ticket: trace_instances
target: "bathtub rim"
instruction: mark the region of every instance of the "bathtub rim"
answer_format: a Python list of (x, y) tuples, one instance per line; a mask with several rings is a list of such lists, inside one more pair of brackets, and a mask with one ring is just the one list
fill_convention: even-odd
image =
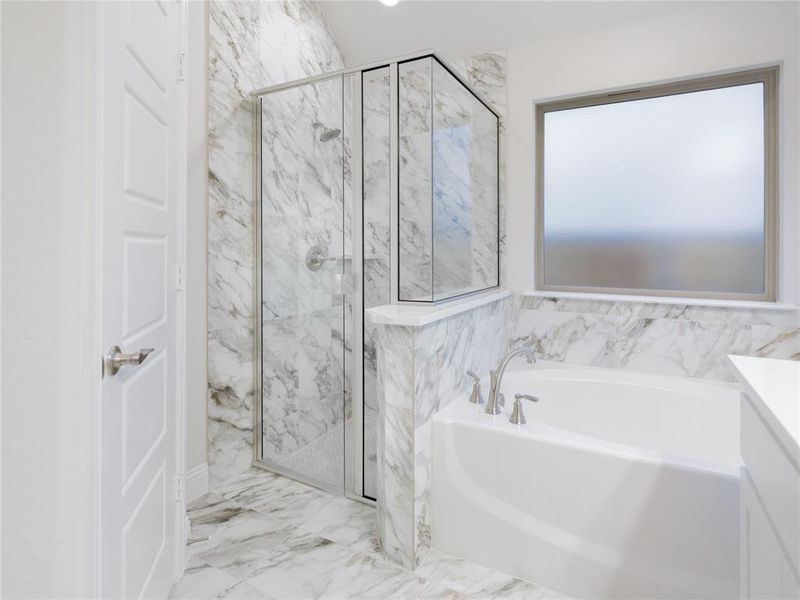
[(598, 452), (621, 459), (637, 461), (655, 466), (664, 466), (681, 470), (707, 473), (722, 477), (739, 479), (742, 465), (741, 459), (734, 465), (712, 462), (664, 453), (610, 441), (604, 439), (577, 433), (561, 428), (539, 423), (530, 418), (527, 425), (514, 425), (508, 422), (508, 415), (505, 411), (495, 416), (484, 413), (482, 409), (468, 403), (456, 400), (438, 412), (433, 418), (434, 423), (443, 426), (459, 425), (496, 434), (510, 435), (543, 443), (549, 443), (574, 450)]
[[(623, 383), (627, 385), (695, 394), (713, 391), (721, 400), (723, 394), (733, 396), (734, 392), (739, 394), (738, 402), (743, 391), (742, 385), (736, 381), (725, 381), (669, 374), (651, 373), (590, 365), (583, 365), (538, 359), (533, 365), (520, 362), (510, 364), (503, 377), (516, 377), (523, 373), (536, 374), (553, 373), (556, 380), (596, 381), (612, 383)], [(584, 373), (585, 377), (574, 378), (567, 377), (565, 372)]]

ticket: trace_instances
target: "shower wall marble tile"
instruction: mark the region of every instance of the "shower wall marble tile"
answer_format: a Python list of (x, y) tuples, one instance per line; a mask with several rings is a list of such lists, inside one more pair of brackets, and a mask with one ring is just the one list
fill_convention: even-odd
[[(308, 477), (312, 465), (298, 465), (295, 455), (311, 443), (321, 442), (329, 431), (342, 431), (345, 417), (345, 335), (344, 320), (347, 310), (337, 286), (343, 286), (345, 264), (341, 257), (351, 253), (345, 238), (345, 160), (342, 79), (330, 79), (266, 95), (262, 100), (262, 261), (263, 341), (262, 350), (263, 380), (263, 460), (281, 467), (300, 466), (296, 470)], [(330, 463), (330, 470), (317, 469), (322, 485), (342, 487), (341, 460)], [(317, 271), (306, 266), (306, 255), (313, 248), (328, 258)], [(299, 456), (315, 456), (306, 452)]]
[(342, 68), (341, 54), (318, 9), (309, 0), (255, 2), (212, 0), (209, 4), (209, 228), (208, 305), (209, 447), (209, 464), (212, 483), (247, 469), (252, 459), (253, 342), (252, 303), (253, 292), (252, 167), (252, 118), (249, 95), (253, 89)]
[(506, 142), (505, 117), (508, 103), (507, 96), (508, 92), (507, 81), (506, 50), (497, 50), (476, 55), (466, 59), (456, 59), (450, 63), (467, 81), (470, 85), (500, 116), (500, 133), (498, 141), (499, 167), (499, 238), (500, 260), (500, 278), (501, 286), (505, 281), (505, 265), (506, 227), (505, 223), (506, 203)]
[[(501, 215), (504, 211), (505, 193), (504, 159), (496, 155), (503, 150), (495, 117), (438, 62), (425, 58), (401, 64), (399, 68), (399, 183), (400, 187), (399, 234), (399, 295), (402, 300), (437, 300), (496, 285), (498, 280), (498, 246), (504, 234), (504, 226), (498, 222), (498, 195)], [(456, 69), (501, 117), (506, 107), (505, 58), (503, 52), (494, 52), (455, 62)]]
[(471, 290), (484, 289), (498, 285), (498, 119), (439, 63), (433, 61), (433, 106), (432, 162), (433, 184), (432, 192), (433, 238), (433, 296), (435, 300), (461, 294)]
[(416, 300), (431, 301), (433, 293), (433, 272), (432, 167), (432, 61), (427, 57), (398, 65), (398, 131), (399, 157), (398, 257), (399, 281), (398, 296), (400, 300), (412, 301)]
[(374, 324), (378, 334), (378, 368), (379, 402), (378, 429), (378, 497), (379, 533), (386, 556), (408, 568), (415, 568), (430, 546), (430, 507), (431, 419), (436, 412), (451, 402), (469, 397), (472, 382), (464, 373), (468, 367), (485, 374), (496, 364), (506, 350), (513, 299), (509, 296), (422, 327)]
[(525, 296), (517, 301), (519, 308), (510, 341), (512, 346), (532, 345), (540, 358), (574, 364), (626, 369), (641, 372), (702, 378), (725, 381), (736, 380), (726, 360), (727, 354), (735, 354), (800, 360), (800, 316), (796, 310), (775, 308), (761, 309), (664, 304), (653, 302), (632, 302)]

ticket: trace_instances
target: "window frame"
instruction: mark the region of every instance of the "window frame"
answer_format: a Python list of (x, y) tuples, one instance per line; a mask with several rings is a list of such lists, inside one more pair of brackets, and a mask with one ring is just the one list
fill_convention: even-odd
[[(778, 137), (778, 93), (779, 65), (651, 85), (640, 86), (608, 92), (583, 95), (562, 99), (535, 103), (535, 245), (534, 256), (536, 289), (542, 291), (621, 295), (744, 301), (776, 302), (778, 271), (778, 186), (779, 182)], [(759, 294), (700, 291), (553, 285), (545, 285), (544, 236), (544, 145), (545, 139), (544, 120), (546, 113), (610, 104), (746, 85), (761, 82), (764, 86), (764, 238), (765, 242), (764, 293)]]

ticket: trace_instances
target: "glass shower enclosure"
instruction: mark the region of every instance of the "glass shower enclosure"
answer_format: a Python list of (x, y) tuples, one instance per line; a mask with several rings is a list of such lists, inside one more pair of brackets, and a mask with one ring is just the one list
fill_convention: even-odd
[(255, 464), (331, 491), (367, 499), (376, 499), (378, 411), (375, 330), (365, 318), (367, 308), (398, 302), (435, 302), (498, 285), (498, 116), (456, 73), (434, 54), (422, 54), (255, 91), (252, 96), (254, 116), (255, 308)]

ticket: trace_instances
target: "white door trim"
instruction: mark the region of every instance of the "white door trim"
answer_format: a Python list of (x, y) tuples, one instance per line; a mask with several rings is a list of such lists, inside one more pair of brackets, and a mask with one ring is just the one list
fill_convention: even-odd
[(175, 456), (177, 468), (176, 476), (179, 493), (177, 496), (175, 526), (175, 562), (176, 568), (175, 581), (182, 576), (185, 565), (185, 550), (188, 539), (188, 530), (185, 526), (186, 516), (186, 470), (185, 459), (186, 379), (187, 375), (186, 366), (186, 284), (185, 280), (187, 253), (186, 241), (187, 201), (187, 166), (188, 158), (187, 137), (188, 101), (185, 77), (185, 57), (187, 53), (187, 3), (182, 0), (177, 0), (179, 34), (178, 47), (179, 57), (176, 57), (178, 124), (176, 151), (178, 155), (177, 169), (180, 174), (177, 186), (177, 262), (181, 270), (180, 274), (176, 272), (176, 284), (179, 291), (176, 295), (177, 307), (176, 314), (177, 322), (176, 365), (178, 369), (176, 380), (176, 415)]

